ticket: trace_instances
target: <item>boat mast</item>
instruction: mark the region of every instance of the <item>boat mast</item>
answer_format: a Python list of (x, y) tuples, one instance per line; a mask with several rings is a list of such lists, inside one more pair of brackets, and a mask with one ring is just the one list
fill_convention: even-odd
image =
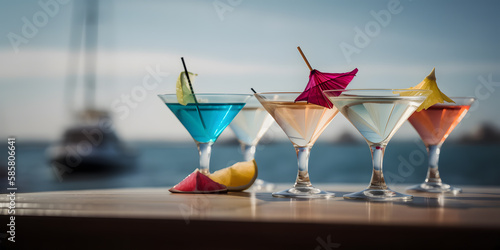
[(91, 110), (95, 109), (96, 81), (96, 73), (97, 51), (98, 29), (98, 8), (99, 8), (97, 0), (85, 0), (86, 5), (85, 28), (84, 30), (85, 34), (84, 46), (85, 58), (84, 57), (85, 63), (85, 73), (84, 77), (85, 83), (85, 95), (84, 104), (86, 110)]
[(84, 73), (83, 77), (84, 85), (84, 111), (95, 109), (96, 83), (97, 44), (98, 32), (98, 0), (87, 0), (83, 1), (74, 2), (72, 6), (72, 17), (70, 33), (69, 49), (67, 73), (65, 83), (65, 90), (64, 95), (66, 100), (65, 105), (70, 115), (75, 115), (75, 98), (79, 74), (80, 60), (83, 52)]

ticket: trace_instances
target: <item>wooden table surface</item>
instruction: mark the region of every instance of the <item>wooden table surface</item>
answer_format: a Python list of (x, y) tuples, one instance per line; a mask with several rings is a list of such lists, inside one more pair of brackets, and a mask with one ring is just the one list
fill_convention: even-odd
[[(445, 195), (414, 193), (413, 202), (371, 202), (344, 200), (341, 195), (363, 189), (363, 185), (317, 185), (322, 189), (335, 192), (337, 197), (326, 199), (299, 199), (275, 198), (268, 192), (236, 192), (225, 194), (170, 194), (167, 188), (147, 188), (21, 193), (16, 194), (16, 243), (7, 246), (23, 248), (45, 244), (53, 249), (71, 247), (70, 249), (88, 248), (136, 249), (137, 246), (150, 247), (168, 246), (172, 249), (269, 249), (284, 248), (307, 249), (343, 249), (366, 246), (383, 246), (387, 248), (416, 248), (437, 246), (455, 248), (482, 247), (491, 248), (500, 247), (500, 187), (464, 187), (464, 192), (457, 195)], [(8, 223), (8, 197), (2, 193), (0, 197), (2, 225)], [(404, 191), (403, 187), (392, 187), (397, 191)]]

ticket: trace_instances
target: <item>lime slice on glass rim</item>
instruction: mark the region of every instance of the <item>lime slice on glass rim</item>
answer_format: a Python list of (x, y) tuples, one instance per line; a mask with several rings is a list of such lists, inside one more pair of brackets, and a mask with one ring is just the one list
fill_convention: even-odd
[[(186, 105), (189, 103), (195, 103), (195, 100), (192, 92), (189, 86), (189, 84), (185, 71), (182, 71), (179, 76), (176, 83), (176, 93), (178, 102), (182, 105)], [(190, 81), (193, 82), (197, 74), (192, 73), (188, 71)]]

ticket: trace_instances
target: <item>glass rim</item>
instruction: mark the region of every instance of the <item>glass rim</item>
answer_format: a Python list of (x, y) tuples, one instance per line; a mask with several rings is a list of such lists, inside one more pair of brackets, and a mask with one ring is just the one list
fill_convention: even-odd
[[(213, 96), (217, 95), (221, 96), (223, 95), (240, 96), (252, 96), (252, 94), (248, 94), (234, 93), (196, 93), (193, 95), (198, 96)], [(177, 94), (175, 93), (169, 93), (165, 94), (157, 94), (157, 96), (177, 96)]]
[(477, 100), (477, 98), (472, 96), (448, 96), (449, 98), (453, 100), (454, 99), (472, 99)]
[(466, 106), (470, 106), (477, 101), (477, 98), (473, 97), (466, 97), (454, 96), (456, 97), (450, 96), (452, 97), (448, 97), (454, 101), (452, 102), (450, 102), (446, 101), (442, 103), (436, 103), (432, 105), (435, 106), (461, 106), (465, 105)]
[[(322, 92), (324, 96), (328, 98), (333, 102), (333, 98), (338, 99), (353, 98), (358, 99), (375, 98), (390, 99), (395, 98), (414, 99), (418, 99), (427, 98), (432, 92), (432, 90), (420, 89), (338, 89), (336, 90), (326, 90)], [(409, 95), (400, 95), (404, 92), (409, 93)]]
[(387, 88), (389, 89), (379, 88), (365, 88), (363, 89), (339, 89), (327, 90), (321, 91), (324, 93), (328, 92), (332, 92), (351, 91), (419, 91), (428, 92), (433, 90), (421, 89), (393, 89)]
[(293, 92), (295, 91), (287, 91), (281, 92), (277, 91), (279, 92), (260, 92), (253, 94), (256, 95), (262, 95), (277, 94), (298, 94), (303, 93), (299, 91)]
[[(200, 93), (198, 94), (188, 94), (189, 98), (197, 99), (192, 101), (194, 104), (199, 103), (199, 104), (204, 103), (246, 103), (247, 100), (252, 97), (252, 94), (243, 94), (221, 93)], [(179, 103), (179, 97), (175, 94), (159, 94), (156, 96), (165, 103)]]

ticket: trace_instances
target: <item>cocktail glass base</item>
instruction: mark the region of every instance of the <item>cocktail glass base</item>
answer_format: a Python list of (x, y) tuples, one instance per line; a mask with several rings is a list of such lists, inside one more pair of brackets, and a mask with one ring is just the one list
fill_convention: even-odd
[(344, 199), (354, 199), (372, 201), (408, 201), (413, 199), (412, 195), (403, 194), (389, 189), (365, 189), (365, 190), (358, 192), (348, 194), (344, 195)]
[(314, 187), (294, 187), (289, 189), (278, 192), (271, 193), (273, 197), (290, 198), (330, 198), (335, 196), (335, 194), (330, 192), (326, 192)]
[(453, 187), (447, 184), (441, 183), (435, 183), (423, 182), (425, 183), (415, 185), (407, 188), (406, 190), (409, 192), (417, 192), (438, 193), (448, 193), (457, 194), (462, 192), (462, 189)]

